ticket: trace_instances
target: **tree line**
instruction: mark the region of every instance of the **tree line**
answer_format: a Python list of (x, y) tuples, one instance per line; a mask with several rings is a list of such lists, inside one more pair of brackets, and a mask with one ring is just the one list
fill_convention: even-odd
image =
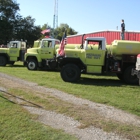
[(54, 29), (50, 26), (46, 24), (42, 25), (44, 26), (38, 25), (36, 27), (35, 22), (35, 18), (32, 17), (28, 15), (29, 16), (25, 17), (21, 16), (18, 12), (20, 11), (20, 4), (13, 0), (0, 0), (0, 44), (7, 44), (8, 41), (15, 40), (21, 40), (21, 39), (25, 41), (26, 40), (28, 44), (32, 46), (34, 41), (38, 39), (41, 39), (45, 37), (45, 35), (41, 34), (41, 31), (45, 29), (50, 28), (51, 32), (49, 33), (53, 33), (50, 35), (60, 40), (61, 40), (64, 30), (65, 29), (67, 29), (67, 35), (72, 35), (77, 34), (77, 32), (67, 24), (61, 24), (56, 28)]

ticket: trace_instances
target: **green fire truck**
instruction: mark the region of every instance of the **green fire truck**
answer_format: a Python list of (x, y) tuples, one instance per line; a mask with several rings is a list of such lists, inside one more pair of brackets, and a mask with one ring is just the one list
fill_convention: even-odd
[[(125, 82), (128, 84), (135, 84), (139, 81), (135, 75), (131, 75), (131, 72), (134, 67), (135, 69), (136, 58), (138, 53), (140, 53), (140, 42), (136, 41), (116, 40), (113, 41), (111, 45), (106, 45), (106, 39), (103, 37), (88, 37), (85, 39), (85, 43), (81, 45), (81, 49), (66, 49), (65, 52), (65, 56), (60, 56), (56, 58), (56, 60), (60, 69), (61, 77), (64, 81), (69, 82), (75, 82), (79, 80), (82, 73), (87, 74), (101, 74), (103, 75), (111, 73), (115, 73), (120, 80)], [(87, 46), (92, 46), (90, 47)]]
[[(24, 65), (27, 66), (28, 70), (37, 70), (39, 68), (43, 68), (52, 70), (56, 70), (58, 67), (58, 65), (55, 58), (56, 58), (58, 47), (59, 49), (60, 41), (58, 39), (50, 38), (43, 38), (45, 39), (35, 41), (34, 43), (34, 47), (32, 48), (27, 49), (27, 52), (25, 54), (24, 61)], [(67, 47), (65, 48), (72, 48), (70, 49), (79, 48), (80, 44), (70, 44), (65, 46)]]
[(24, 55), (26, 51), (26, 42), (24, 41), (10, 41), (7, 45), (7, 47), (5, 48), (0, 48), (0, 66), (6, 66), (8, 64), (12, 64), (12, 65), (17, 61), (24, 61)]

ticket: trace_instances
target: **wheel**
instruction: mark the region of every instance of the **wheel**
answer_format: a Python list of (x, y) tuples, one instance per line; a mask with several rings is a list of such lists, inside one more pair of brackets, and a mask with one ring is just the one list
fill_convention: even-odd
[(138, 79), (136, 75), (132, 76), (131, 73), (132, 69), (136, 67), (134, 66), (130, 66), (126, 68), (123, 75), (123, 80), (124, 78), (125, 83), (129, 84), (133, 84), (131, 85), (136, 84), (138, 83)]
[(122, 81), (124, 81), (123, 78), (123, 74), (121, 73), (116, 73), (117, 77)]
[(36, 70), (37, 68), (37, 61), (33, 59), (31, 59), (27, 62), (27, 66), (28, 70)]
[(64, 66), (63, 66), (61, 70), (61, 78), (66, 82), (75, 82), (79, 80), (81, 75), (80, 69), (77, 65), (73, 64), (68, 64)]
[(7, 61), (6, 57), (2, 56), (0, 56), (0, 66), (6, 66), (7, 62)]

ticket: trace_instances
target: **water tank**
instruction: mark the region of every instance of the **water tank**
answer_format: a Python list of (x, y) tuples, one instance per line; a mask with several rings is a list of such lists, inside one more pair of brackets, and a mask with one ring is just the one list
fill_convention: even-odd
[(112, 55), (117, 57), (118, 56), (122, 56), (120, 55), (125, 54), (136, 55), (140, 53), (140, 42), (138, 41), (133, 41), (119, 40), (114, 40), (112, 43), (112, 45), (110, 45), (110, 51)]

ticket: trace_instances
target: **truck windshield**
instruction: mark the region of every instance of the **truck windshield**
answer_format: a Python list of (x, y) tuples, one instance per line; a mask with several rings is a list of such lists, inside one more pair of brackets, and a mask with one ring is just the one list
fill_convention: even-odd
[(47, 47), (48, 47), (48, 41), (44, 40), (43, 42), (42, 40), (42, 47), (41, 45), (42, 48)]
[(91, 48), (96, 48), (95, 46), (97, 46), (97, 50), (98, 49), (102, 49), (102, 41), (90, 40), (88, 40), (88, 46), (91, 46)]
[(10, 48), (17, 48), (17, 43), (11, 43), (10, 46)]

